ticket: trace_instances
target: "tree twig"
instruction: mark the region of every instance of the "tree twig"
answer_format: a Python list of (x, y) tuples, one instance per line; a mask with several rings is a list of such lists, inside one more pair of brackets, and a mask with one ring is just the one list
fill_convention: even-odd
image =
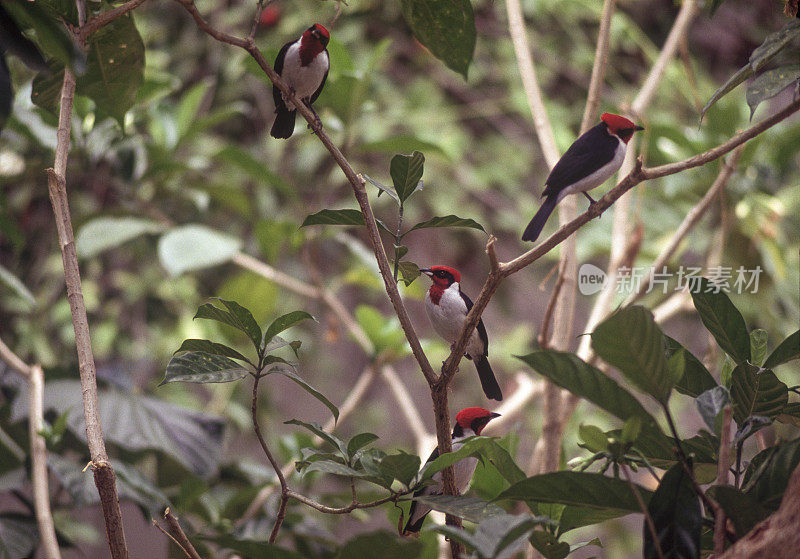
[(174, 537), (179, 546), (190, 559), (202, 559), (188, 538), (180, 525), (177, 517), (173, 515), (169, 508), (165, 508), (164, 517), (168, 524), (171, 535)]
[(99, 14), (81, 26), (78, 33), (78, 40), (83, 44), (85, 44), (89, 36), (116, 19), (130, 12), (143, 4), (147, 0), (129, 0), (121, 5), (108, 11)]
[[(728, 485), (729, 481), (730, 450), (731, 438), (731, 423), (732, 409), (730, 405), (726, 405), (723, 410), (723, 417), (721, 431), (719, 456), (717, 467), (717, 485)], [(715, 523), (713, 539), (714, 547), (714, 556), (718, 557), (722, 555), (725, 549), (726, 529), (726, 516), (723, 509), (715, 517)]]

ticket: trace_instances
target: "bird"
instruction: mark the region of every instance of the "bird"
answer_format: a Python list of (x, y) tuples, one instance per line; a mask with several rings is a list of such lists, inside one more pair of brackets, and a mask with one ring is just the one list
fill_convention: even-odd
[[(488, 422), (501, 415), (479, 407), (469, 407), (459, 411), (456, 417), (456, 423), (452, 433), (452, 448), (454, 452), (461, 448), (465, 439), (469, 437), (479, 435)], [(453, 465), (455, 486), (460, 494), (465, 490), (473, 475), (477, 464), (477, 457), (466, 457)], [(409, 511), (409, 518), (403, 531), (403, 535), (415, 534), (419, 532), (426, 517), (431, 508), (414, 500)], [(414, 498), (425, 495), (433, 495), (442, 494), (442, 482), (441, 471), (431, 476), (435, 484), (426, 486), (414, 493)], [(430, 463), (439, 456), (438, 448), (432, 452), (426, 463)]]
[(619, 115), (604, 112), (601, 116), (601, 122), (580, 136), (568, 149), (553, 168), (545, 182), (546, 187), (541, 194), (546, 198), (526, 228), (522, 236), (523, 241), (535, 241), (540, 234), (549, 216), (559, 201), (569, 194), (581, 192), (589, 199), (590, 205), (596, 202), (587, 192), (603, 183), (620, 169), (624, 158), (627, 145), (635, 131), (645, 130), (642, 126), (638, 126), (628, 119)]
[[(460, 284), (461, 277), (459, 271), (447, 266), (431, 266), (420, 271), (431, 278), (432, 284), (425, 296), (425, 306), (427, 314), (436, 332), (447, 341), (454, 345), (460, 333), (467, 315), (473, 304), (469, 297), (461, 291)], [(465, 356), (475, 364), (483, 390), (487, 398), (502, 401), (502, 393), (488, 360), (488, 338), (485, 327), (481, 318), (472, 333), (466, 347)]]
[[(275, 61), (274, 68), (294, 93), (301, 100), (317, 115), (311, 105), (321, 93), (326, 81), (330, 65), (327, 47), (330, 37), (328, 30), (320, 24), (316, 23), (303, 32), (299, 39), (286, 43), (279, 52)], [(276, 117), (270, 132), (272, 137), (282, 139), (290, 138), (294, 130), (296, 111), (294, 104), (286, 98), (277, 86), (273, 85), (273, 94)]]

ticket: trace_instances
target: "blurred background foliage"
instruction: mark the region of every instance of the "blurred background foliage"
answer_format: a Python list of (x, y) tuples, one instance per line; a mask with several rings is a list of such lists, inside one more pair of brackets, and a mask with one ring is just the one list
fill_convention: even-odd
[[(333, 313), (230, 261), (240, 250), (310, 284), (318, 281), (335, 291), (373, 340), (388, 348), (428, 427), (432, 429), (427, 387), (403, 342), (361, 229), (300, 226), (305, 216), (325, 208), (354, 208), (350, 187), (321, 144), (300, 124), (289, 142), (271, 140), (267, 134), (273, 111), (270, 83), (245, 52), (215, 42), (200, 32), (178, 3), (149, 1), (135, 11), (134, 20), (145, 47), (144, 79), (131, 109), (119, 121), (100, 115), (88, 97), (76, 98), (68, 184), (92, 339), (107, 405), (121, 413), (106, 432), (117, 458), (138, 468), (124, 480), (142, 477), (192, 523), (229, 531), (261, 486), (273, 478), (251, 433), (248, 388), (239, 384), (157, 386), (172, 354), (184, 338), (211, 338), (241, 348), (244, 338), (210, 321), (192, 321), (196, 308), (212, 295), (241, 302), (263, 324), (292, 309), (306, 309), (318, 318), (293, 330), (302, 343), (299, 372), (339, 406), (371, 357), (363, 354)], [(340, 6), (344, 11), (331, 27), (331, 69), (326, 88), (315, 105), (329, 134), (358, 171), (389, 185), (389, 162), (394, 153), (425, 153), (424, 189), (406, 206), (406, 224), (453, 213), (475, 220), (498, 239), (499, 256), (505, 260), (523, 251), (519, 232), (537, 206), (547, 170), (534, 134), (501, 2), (473, 1), (478, 38), (467, 81), (437, 61), (412, 37), (398, 2), (352, 0), (347, 4), (299, 0), (272, 2), (255, 39), (268, 59), (315, 20), (327, 26)], [(71, 426), (49, 442), (61, 461), (86, 462), (79, 403), (65, 395), (76, 377), (72, 324), (43, 169), (52, 166), (56, 117), (30, 103), (33, 73), (15, 58), (7, 59), (16, 91), (12, 114), (0, 136), (0, 337), (28, 362), (42, 362), (47, 372), (50, 424)], [(748, 143), (729, 186), (669, 265), (704, 265), (712, 251), (718, 265), (763, 269), (757, 293), (731, 296), (751, 327), (768, 330), (770, 348), (798, 328), (800, 277), (800, 120), (792, 118)], [(641, 124), (646, 127), (640, 149), (648, 166), (680, 160), (715, 146), (748, 125), (749, 111), (741, 88), (721, 99), (699, 124), (699, 109), (762, 41), (785, 23), (779, 1), (727, 0), (713, 16), (701, 12)], [(523, 2), (547, 107), (561, 151), (574, 140), (582, 115), (602, 2), (541, 0)], [(679, 7), (669, 0), (620, 1), (612, 25), (610, 58), (600, 111), (624, 112), (655, 59)], [(484, 315), (501, 384), (510, 388), (519, 365), (512, 356), (532, 349), (552, 284), (556, 252), (503, 285)], [(633, 218), (644, 226), (641, 250), (631, 265), (648, 266), (719, 172), (718, 162), (643, 184), (633, 192)], [(409, 234), (407, 259), (420, 265), (447, 264), (462, 270), (464, 291), (475, 296), (489, 267), (483, 252), (486, 235), (474, 229), (429, 229)], [(328, 412), (285, 378), (270, 379), (262, 392), (262, 423), (288, 462), (310, 438), (281, 423), (289, 418), (325, 422)], [(328, 538), (341, 542), (367, 525), (389, 527), (397, 520), (392, 506), (333, 519), (293, 506), (287, 525), (298, 549), (317, 557)], [(413, 441), (384, 385), (376, 381), (354, 416), (337, 426), (344, 437), (367, 429), (380, 436), (382, 449), (410, 448)], [(197, 0), (198, 8), (214, 26), (246, 35), (253, 16), (253, 3)], [(578, 261), (606, 265), (612, 221), (609, 215), (586, 225), (578, 234)], [(541, 427), (539, 405), (534, 401), (510, 428), (505, 440), (524, 466)], [(425, 280), (402, 288), (433, 364), (448, 353), (421, 317)], [(692, 310), (670, 320), (663, 329), (701, 357), (710, 346)], [(606, 551), (622, 557), (638, 548), (641, 535), (627, 522), (605, 523)], [(19, 389), (5, 374), (0, 426), (23, 446), (27, 435), (11, 405)], [(454, 379), (451, 410), (483, 402), (469, 369)], [(102, 539), (96, 531), (62, 514), (59, 527), (84, 544)], [(261, 537), (270, 530), (272, 502), (263, 513), (237, 530), (240, 537)], [(368, 184), (376, 216), (394, 228), (397, 208)], [(492, 472), (479, 472), (474, 486), (481, 496), (492, 497)], [(790, 99), (791, 89), (757, 109), (756, 121)], [(575, 331), (579, 334), (593, 299), (579, 295)], [(573, 423), (592, 422), (609, 428), (584, 405)], [(314, 488), (333, 499), (346, 488), (327, 482)], [(62, 480), (77, 505), (80, 501), (79, 480)], [(565, 460), (580, 453), (568, 427)], [(643, 304), (653, 308), (665, 296), (651, 293)], [(133, 491), (144, 511), (154, 502)], [(176, 418), (172, 429), (164, 426), (164, 416)], [(687, 408), (688, 424), (701, 421)]]

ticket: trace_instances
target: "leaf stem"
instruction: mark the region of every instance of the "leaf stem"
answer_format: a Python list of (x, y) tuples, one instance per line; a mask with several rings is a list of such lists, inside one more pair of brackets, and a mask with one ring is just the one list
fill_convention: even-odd
[[(401, 242), (402, 238), (402, 224), (404, 212), (404, 203), (402, 200), (399, 205), (397, 228), (397, 232), (395, 236), (395, 247), (399, 246)], [(395, 283), (399, 282), (398, 281), (399, 265), (399, 259), (397, 255), (397, 249), (395, 249), (395, 254), (393, 275)]]
[(627, 465), (622, 464), (622, 470), (624, 475), (635, 498), (644, 516), (646, 525), (653, 540), (654, 547), (658, 558), (660, 559), (664, 559), (664, 555), (661, 549), (659, 537), (652, 518), (636, 486), (633, 482)]

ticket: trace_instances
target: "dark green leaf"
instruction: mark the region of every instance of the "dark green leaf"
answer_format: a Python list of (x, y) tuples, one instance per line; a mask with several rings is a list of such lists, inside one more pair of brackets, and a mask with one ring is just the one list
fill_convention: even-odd
[(350, 209), (340, 209), (336, 210), (324, 209), (314, 214), (308, 215), (303, 222), (301, 227), (316, 225), (337, 225), (360, 226), (365, 226), (365, 221), (363, 215), (360, 210)]
[(558, 533), (563, 534), (573, 529), (596, 524), (627, 514), (614, 509), (601, 509), (584, 507), (568, 506), (563, 508), (558, 521), (559, 526)]
[(780, 422), (792, 424), (796, 427), (800, 427), (800, 402), (789, 402), (784, 408), (781, 413), (775, 420)]
[[(558, 503), (575, 506), (609, 510), (619, 512), (618, 516), (641, 511), (627, 483), (623, 480), (607, 477), (601, 474), (561, 471), (533, 476), (513, 485), (501, 493), (495, 500), (518, 500), (530, 502)], [(649, 502), (652, 493), (643, 487), (637, 487), (645, 503)]]
[(668, 367), (665, 355), (665, 342), (663, 334), (656, 324), (650, 311), (640, 306), (631, 306), (616, 312), (598, 326), (592, 334), (592, 349), (608, 363), (616, 367), (636, 386), (664, 404), (668, 399), (672, 388), (680, 377)]
[(430, 219), (426, 221), (415, 224), (408, 232), (420, 229), (444, 227), (463, 227), (477, 229), (485, 232), (485, 229), (478, 223), (472, 219), (459, 217), (451, 214), (451, 215), (436, 217)]
[(222, 548), (231, 550), (248, 559), (305, 559), (304, 555), (258, 540), (241, 540), (237, 539), (233, 536), (225, 534), (211, 538), (206, 536), (204, 539), (215, 542)]
[(734, 525), (737, 538), (744, 536), (759, 522), (767, 517), (769, 512), (750, 496), (729, 485), (715, 485), (708, 489), (707, 494), (717, 502), (725, 510), (725, 515)]
[(325, 432), (317, 422), (308, 423), (295, 419), (283, 422), (286, 424), (302, 426), (330, 444), (333, 448), (337, 450), (342, 459), (347, 460), (347, 446), (343, 441), (334, 435)]
[(772, 420), (768, 417), (758, 415), (754, 415), (747, 418), (735, 434), (733, 440), (733, 446), (739, 445), (762, 428), (772, 424)]
[(756, 329), (750, 332), (751, 357), (750, 362), (756, 366), (761, 366), (766, 356), (767, 348), (768, 335), (766, 331), (762, 329)]
[(227, 311), (208, 303), (201, 305), (194, 317), (195, 319), (200, 318), (209, 319), (224, 323), (234, 327), (247, 335), (254, 345), (255, 349), (260, 349), (262, 334), (261, 329), (250, 311), (234, 301), (226, 300), (216, 297), (212, 297), (211, 299), (222, 303), (227, 309)]
[(477, 498), (469, 496), (433, 495), (422, 495), (414, 499), (430, 507), (434, 510), (450, 514), (474, 523), (479, 523), (486, 518), (494, 516), (505, 515), (506, 513), (502, 508), (495, 504), (487, 502)]
[(244, 361), (249, 360), (234, 349), (222, 344), (203, 339), (186, 339), (175, 353), (187, 351), (203, 352), (216, 355), (220, 355)]
[(381, 530), (356, 536), (344, 544), (335, 559), (414, 559), (419, 558), (423, 550), (423, 543), (417, 540), (400, 538), (395, 534), (385, 530)]
[(626, 444), (634, 444), (638, 438), (642, 428), (642, 419), (638, 416), (633, 416), (626, 420), (621, 432), (621, 441)]
[(419, 470), (421, 461), (418, 456), (399, 452), (400, 453), (387, 455), (381, 460), (380, 465), (381, 469), (387, 474), (391, 475), (407, 487), (410, 487), (412, 481)]
[(777, 366), (792, 360), (800, 358), (800, 329), (789, 336), (772, 352), (763, 365), (764, 368), (773, 369)]
[(308, 319), (316, 321), (316, 319), (310, 314), (304, 311), (294, 311), (283, 315), (274, 320), (267, 328), (263, 336), (263, 344), (269, 344), (275, 336), (298, 323)]
[(759, 373), (759, 368), (744, 363), (737, 366), (732, 373), (731, 396), (733, 404), (733, 416), (737, 424), (741, 426), (747, 418), (754, 415), (765, 416), (773, 419), (779, 415), (788, 401), (788, 387), (776, 377), (772, 370), (763, 370)]
[(700, 116), (701, 121), (710, 108), (720, 99), (735, 88), (740, 84), (752, 76), (754, 72), (750, 64), (748, 63), (731, 76), (721, 87), (717, 89), (701, 111)]
[(415, 192), (423, 174), (425, 157), (421, 152), (416, 151), (409, 155), (398, 154), (393, 157), (390, 164), (390, 172), (395, 190), (401, 203), (402, 203)]
[(450, 68), (467, 78), (468, 69), (473, 56), (476, 40), (476, 31), (472, 6), (469, 0), (401, 0), (403, 15), (417, 39)]
[(371, 443), (380, 438), (376, 434), (366, 432), (368, 433), (361, 433), (354, 436), (350, 439), (347, 445), (347, 455), (351, 460), (359, 450)]
[(240, 239), (211, 229), (195, 223), (176, 227), (168, 231), (159, 238), (157, 250), (160, 262), (171, 276), (176, 276), (186, 271), (196, 270), (221, 264), (230, 260), (241, 248), (242, 244)]
[(578, 432), (579, 436), (583, 444), (589, 450), (594, 453), (608, 450), (608, 439), (603, 430), (596, 426), (592, 425), (586, 425), (580, 424)]
[(221, 355), (216, 355), (199, 351), (193, 351), (172, 357), (166, 369), (165, 377), (158, 386), (173, 382), (213, 383), (232, 382), (242, 378), (250, 372), (234, 361)]
[[(58, 61), (61, 67), (66, 65), (74, 69), (77, 74), (81, 74), (84, 69), (85, 60), (80, 50), (58, 18), (56, 13), (42, 2), (3, 2), (3, 8), (18, 25), (20, 29), (32, 29), (36, 35), (36, 42), (48, 58)], [(12, 54), (16, 54), (31, 68), (38, 71), (45, 71), (41, 55), (37, 55), (28, 49), (24, 52), (20, 52), (23, 44), (13, 41), (9, 50)], [(5, 36), (0, 42), (0, 46), (7, 46), (14, 35), (7, 35), (7, 27), (3, 25), (0, 29)]]
[(403, 261), (398, 264), (401, 279), (407, 287), (419, 277), (421, 273), (417, 264), (409, 261)]
[(378, 197), (383, 193), (388, 194), (399, 206), (400, 200), (397, 194), (394, 189), (387, 186), (375, 180), (364, 174), (363, 173), (363, 178), (368, 182), (379, 188)]
[(709, 429), (718, 435), (720, 434), (722, 413), (725, 406), (731, 404), (731, 398), (729, 390), (723, 386), (717, 386), (700, 394), (696, 399), (696, 403), (698, 410)]
[[(47, 71), (48, 67), (37, 46), (23, 35), (17, 24), (3, 7), (4, 4), (0, 6), (0, 52), (6, 53), (15, 56), (33, 71)], [(0, 70), (5, 69), (7, 78), (8, 71), (4, 63), (0, 62)], [(65, 36), (63, 28), (59, 31)], [(0, 59), (4, 58), (0, 55)]]
[(401, 260), (408, 252), (408, 247), (403, 245), (394, 245), (394, 257), (395, 261)]
[(563, 559), (567, 557), (571, 551), (570, 545), (565, 542), (561, 542), (551, 533), (544, 531), (534, 531), (531, 535), (529, 539), (534, 548), (546, 559)]
[(750, 360), (750, 340), (744, 319), (725, 293), (717, 290), (706, 278), (701, 278), (697, 285), (690, 291), (696, 308), (704, 325), (714, 337), (721, 348), (727, 353), (739, 364)]
[(645, 409), (638, 400), (615, 381), (596, 368), (586, 363), (573, 354), (547, 350), (540, 350), (519, 358), (540, 374), (559, 386), (607, 411), (620, 419), (626, 420), (636, 415), (643, 419), (643, 427), (646, 431), (661, 432), (656, 421)]
[(783, 28), (776, 32), (769, 35), (760, 46), (753, 51), (750, 56), (749, 62), (754, 72), (758, 72), (764, 68), (778, 53), (795, 39), (800, 37), (800, 20), (795, 19), (788, 22)]
[(338, 420), (339, 412), (338, 408), (333, 404), (321, 393), (315, 389), (293, 371), (285, 368), (273, 368), (268, 372), (280, 374), (292, 380), (310, 394), (322, 403), (330, 410), (333, 415), (335, 420)]
[(667, 360), (677, 353), (683, 353), (684, 369), (683, 375), (674, 388), (679, 392), (694, 397), (718, 385), (704, 365), (690, 352), (683, 347), (679, 342), (672, 338), (665, 335), (666, 345), (666, 355)]
[(777, 95), (792, 84), (797, 84), (798, 79), (800, 79), (800, 64), (794, 64), (770, 70), (764, 72), (749, 83), (746, 90), (746, 99), (747, 103), (750, 108), (750, 119), (752, 119), (756, 109), (760, 103)]
[(272, 352), (287, 346), (290, 346), (295, 354), (296, 358), (298, 355), (298, 351), (301, 345), (301, 342), (297, 340), (291, 342), (282, 338), (282, 337), (276, 335), (265, 345), (263, 350), (266, 355)]
[(320, 460), (312, 462), (303, 469), (304, 473), (315, 471), (338, 476), (359, 478), (367, 475), (362, 471), (358, 471), (348, 466), (332, 460)]
[(81, 226), (76, 236), (76, 247), (80, 258), (89, 258), (111, 248), (116, 247), (143, 234), (160, 232), (165, 227), (154, 220), (135, 217), (101, 217), (90, 220)]
[(789, 479), (800, 462), (800, 437), (790, 442), (779, 445), (776, 449), (768, 449), (756, 456), (764, 455), (760, 461), (753, 460), (756, 466), (753, 472), (748, 476), (742, 490), (763, 506), (771, 510), (777, 509), (786, 490)]
[(656, 545), (653, 541), (650, 531), (644, 526), (644, 558), (649, 559), (658, 557), (655, 545), (659, 546), (665, 557), (700, 557), (700, 536), (703, 522), (699, 498), (689, 477), (681, 464), (676, 464), (665, 473), (657, 489), (648, 503), (648, 511), (653, 521), (659, 541)]
[(474, 550), (480, 559), (510, 558), (520, 551), (535, 527), (543, 523), (549, 523), (547, 518), (524, 515), (515, 515), (503, 514), (486, 518), (480, 522), (472, 534), (462, 528), (451, 526), (437, 526), (433, 530), (462, 542), (470, 548)]

